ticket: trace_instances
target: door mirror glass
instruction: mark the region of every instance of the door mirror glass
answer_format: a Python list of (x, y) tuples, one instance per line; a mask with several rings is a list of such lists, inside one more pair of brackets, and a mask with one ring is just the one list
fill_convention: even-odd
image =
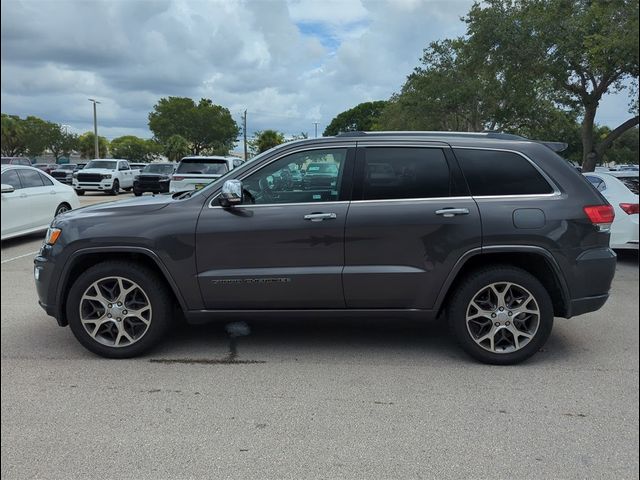
[(6, 184), (2, 184), (1, 187), (1, 193), (10, 193), (14, 192), (14, 187), (11, 185)]
[(243, 186), (241, 181), (236, 179), (228, 180), (223, 184), (221, 195), (219, 197), (219, 203), (225, 208), (233, 206), (242, 204), (244, 200), (243, 190)]

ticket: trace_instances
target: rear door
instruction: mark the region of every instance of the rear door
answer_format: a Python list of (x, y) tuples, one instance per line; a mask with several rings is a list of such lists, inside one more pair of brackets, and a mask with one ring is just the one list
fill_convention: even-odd
[(432, 309), (445, 280), (459, 258), (467, 251), (481, 246), (481, 229), (479, 212), (475, 202), (469, 195), (456, 162), (448, 145), (437, 143), (421, 143), (386, 145), (359, 142), (354, 180), (354, 194), (347, 218), (345, 234), (345, 264), (343, 279), (346, 305), (350, 308)]
[(28, 221), (29, 211), (27, 198), (22, 190), (22, 186), (16, 169), (7, 169), (2, 174), (0, 183), (12, 186), (14, 191), (1, 194), (1, 209), (2, 235), (8, 235), (29, 228), (24, 224)]

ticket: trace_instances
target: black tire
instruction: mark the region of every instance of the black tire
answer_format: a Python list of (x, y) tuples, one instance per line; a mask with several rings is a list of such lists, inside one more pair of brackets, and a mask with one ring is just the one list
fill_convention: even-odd
[[(66, 311), (69, 324), (74, 335), (81, 344), (90, 351), (98, 355), (109, 358), (131, 358), (142, 354), (157, 345), (162, 339), (171, 323), (173, 308), (171, 300), (172, 296), (164, 280), (153, 271), (141, 265), (129, 262), (119, 261), (106, 261), (92, 266), (81, 274), (72, 286), (66, 300)], [(134, 282), (143, 290), (149, 301), (151, 308), (151, 314), (148, 327), (138, 340), (131, 344), (117, 347), (106, 345), (93, 338), (82, 324), (80, 317), (81, 298), (94, 282), (109, 277), (121, 277), (130, 282)], [(123, 308), (127, 308), (126, 301)], [(113, 325), (118, 326), (114, 321)]]
[(142, 192), (138, 190), (134, 189), (133, 192), (135, 196), (141, 196), (142, 194)]
[[(548, 292), (539, 280), (529, 273), (519, 268), (507, 266), (497, 266), (476, 270), (455, 287), (455, 292), (448, 302), (447, 314), (450, 327), (460, 346), (472, 357), (484, 363), (499, 365), (510, 365), (524, 361), (536, 353), (546, 342), (552, 330), (554, 317), (552, 303)], [(523, 287), (530, 293), (537, 304), (539, 311), (537, 329), (529, 341), (522, 347), (516, 351), (496, 353), (484, 348), (475, 341), (467, 325), (467, 314), (471, 302), (482, 289), (499, 282), (509, 282)]]
[(85, 191), (83, 190), (75, 190), (76, 194), (80, 196), (83, 196), (85, 193)]
[(70, 205), (66, 203), (61, 203), (56, 209), (55, 214), (54, 212), (54, 217), (56, 217), (61, 214), (65, 212), (69, 211), (72, 209)]
[(116, 178), (113, 183), (112, 188), (109, 192), (110, 195), (118, 195), (120, 189), (119, 182)]

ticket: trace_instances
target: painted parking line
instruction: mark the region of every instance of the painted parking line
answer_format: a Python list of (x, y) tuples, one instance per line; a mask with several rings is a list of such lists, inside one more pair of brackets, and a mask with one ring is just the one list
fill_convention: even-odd
[(33, 252), (32, 252), (21, 255), (4, 260), (3, 259), (0, 263), (3, 264), (22, 258), (35, 255), (36, 254), (40, 251), (38, 250)]

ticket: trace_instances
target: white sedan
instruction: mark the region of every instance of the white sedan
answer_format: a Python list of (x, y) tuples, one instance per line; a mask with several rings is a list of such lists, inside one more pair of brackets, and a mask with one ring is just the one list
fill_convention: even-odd
[(36, 232), (46, 230), (55, 216), (80, 206), (78, 198), (72, 187), (62, 184), (47, 174), (33, 167), (14, 165), (1, 165), (1, 239), (3, 240)]
[(608, 173), (595, 172), (584, 174), (587, 179), (607, 200), (615, 209), (615, 218), (611, 228), (611, 248), (618, 249), (638, 249), (639, 241), (639, 217), (638, 176), (629, 171), (624, 175), (613, 175)]

